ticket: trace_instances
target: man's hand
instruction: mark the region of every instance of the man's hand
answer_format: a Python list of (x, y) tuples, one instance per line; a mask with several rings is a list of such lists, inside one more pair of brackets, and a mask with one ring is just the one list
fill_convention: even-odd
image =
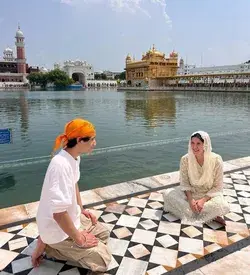
[(197, 202), (193, 199), (191, 199), (190, 198), (189, 203), (191, 209), (194, 213), (198, 213), (199, 212), (198, 209)]
[(95, 215), (88, 211), (84, 209), (82, 210), (82, 214), (86, 216), (87, 218), (91, 219), (92, 224), (95, 225), (97, 222), (97, 217), (96, 219)]
[(98, 245), (98, 241), (96, 237), (93, 234), (86, 231), (79, 231), (79, 234), (75, 240), (75, 244), (80, 247), (85, 248), (89, 248), (94, 247)]
[(43, 258), (43, 254), (45, 250), (46, 244), (43, 243), (40, 237), (39, 237), (37, 241), (37, 245), (34, 251), (33, 251), (31, 259), (33, 267), (38, 267), (40, 265)]
[(32, 264), (34, 268), (39, 267), (43, 259), (43, 255), (37, 256), (33, 253), (31, 258)]

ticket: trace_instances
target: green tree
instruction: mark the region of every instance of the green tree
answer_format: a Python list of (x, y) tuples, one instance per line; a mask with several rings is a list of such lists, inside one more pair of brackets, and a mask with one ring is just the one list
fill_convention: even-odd
[(115, 78), (117, 80), (125, 80), (126, 78), (126, 72), (124, 71), (121, 73), (116, 75)]
[(47, 73), (35, 72), (28, 75), (30, 76), (27, 77), (31, 85), (32, 86), (36, 85), (40, 85), (42, 88), (46, 88), (47, 84), (50, 83), (54, 84), (56, 87), (57, 88), (64, 88), (68, 86), (69, 85), (74, 83), (74, 81), (71, 77), (70, 79), (67, 74), (63, 71), (59, 69), (55, 69)]
[(63, 88), (69, 85), (74, 83), (74, 80), (68, 76), (65, 72), (59, 69), (56, 69), (49, 72), (48, 73), (48, 81), (56, 86), (56, 88)]
[(40, 73), (40, 83), (42, 88), (46, 88), (46, 87), (48, 83), (48, 77), (47, 73), (43, 74), (45, 73)]
[(126, 80), (126, 72), (124, 71), (119, 75), (119, 79), (122, 80)]
[(94, 78), (96, 80), (100, 80), (101, 79), (101, 75), (99, 73), (95, 73)]
[(38, 85), (42, 87), (43, 88), (45, 88), (48, 82), (48, 77), (47, 73), (35, 72), (31, 73), (30, 73), (27, 78), (29, 81), (32, 87), (33, 86)]
[(103, 73), (95, 73), (94, 78), (96, 80), (107, 80), (107, 75)]
[(107, 80), (107, 75), (103, 73), (100, 74), (102, 75), (100, 75), (102, 80)]

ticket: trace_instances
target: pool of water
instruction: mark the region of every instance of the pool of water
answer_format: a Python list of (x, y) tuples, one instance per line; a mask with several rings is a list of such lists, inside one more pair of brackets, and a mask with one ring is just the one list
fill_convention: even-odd
[(187, 152), (187, 137), (196, 130), (205, 130), (211, 135), (213, 150), (218, 153), (226, 160), (250, 155), (249, 137), (250, 133), (250, 94), (245, 93), (177, 92), (118, 92), (114, 90), (90, 90), (86, 91), (42, 91), (20, 92), (0, 92), (0, 128), (11, 128), (13, 132), (13, 144), (0, 144), (0, 208), (38, 200), (55, 137), (63, 131), (64, 123), (76, 117), (83, 117), (93, 122), (97, 130), (97, 144), (96, 151), (90, 156), (83, 156), (81, 163), (81, 178), (79, 183), (81, 191), (148, 176), (178, 170), (180, 157)]

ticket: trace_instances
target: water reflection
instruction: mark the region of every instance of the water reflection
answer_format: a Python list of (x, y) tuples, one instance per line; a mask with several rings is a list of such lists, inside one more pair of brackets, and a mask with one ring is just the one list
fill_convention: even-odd
[(0, 173), (0, 191), (2, 192), (12, 188), (14, 185), (15, 187), (16, 182), (14, 176), (14, 175), (4, 172), (5, 173)]
[[(22, 140), (27, 141), (25, 142), (29, 141), (28, 135), (29, 125), (29, 105), (26, 92), (21, 92), (12, 97), (11, 94), (7, 97), (1, 98), (0, 103), (0, 115), (2, 119), (7, 120), (7, 123), (6, 123), (0, 127), (6, 127), (6, 128), (13, 124), (13, 122), (19, 122)], [(12, 129), (15, 131), (18, 129)]]
[(147, 126), (153, 128), (163, 126), (166, 122), (171, 125), (175, 125), (176, 115), (176, 100), (172, 93), (167, 94), (160, 92), (138, 93), (128, 92), (125, 95), (125, 107), (126, 117), (127, 121), (136, 120), (139, 116), (145, 120)]
[[(30, 164), (33, 158), (37, 158), (49, 155), (56, 136), (63, 131), (64, 123), (77, 116), (84, 117), (91, 120), (95, 124), (97, 131), (97, 149), (143, 142), (153, 142), (159, 140), (170, 140), (180, 137), (185, 137), (198, 129), (203, 129), (212, 134), (231, 131), (237, 134), (213, 138), (212, 142), (215, 151), (222, 155), (223, 159), (227, 160), (250, 155), (249, 135), (242, 131), (250, 128), (250, 93), (194, 92), (125, 92), (88, 90), (83, 92), (56, 91), (42, 92), (0, 92), (0, 127), (9, 127), (13, 129), (13, 144), (0, 146), (0, 162), (10, 161), (30, 158)], [(176, 143), (138, 148), (90, 156), (82, 159), (81, 164), (82, 176), (80, 182), (81, 191), (106, 185), (122, 182), (177, 170), (179, 166), (179, 158), (187, 151), (187, 143), (181, 141)], [(41, 162), (40, 164), (26, 165), (18, 167), (6, 168), (7, 174), (0, 174), (0, 207), (14, 205), (39, 199), (42, 184), (48, 163)], [(28, 191), (32, 188), (32, 192)]]
[(237, 105), (242, 106), (242, 105), (248, 107), (246, 108), (250, 108), (250, 94), (248, 93), (239, 93), (219, 92), (185, 92), (178, 94), (178, 98), (181, 98), (185, 100), (179, 102), (184, 106), (190, 107), (189, 103), (191, 103), (195, 105), (200, 104), (204, 105), (209, 104), (214, 104), (215, 106), (219, 105), (223, 106), (230, 107)]
[(71, 109), (75, 111), (78, 110), (78, 111), (83, 109), (82, 108), (85, 106), (85, 99), (81, 99), (61, 98), (54, 98), (52, 99), (50, 98), (46, 100), (46, 105), (48, 109), (55, 108), (56, 110), (60, 110), (62, 112), (66, 111), (67, 112)]
[(20, 114), (21, 126), (20, 124), (21, 129), (22, 139), (26, 141), (29, 141), (28, 135), (29, 123), (29, 106), (28, 101), (25, 95), (26, 94), (20, 94), (19, 99)]

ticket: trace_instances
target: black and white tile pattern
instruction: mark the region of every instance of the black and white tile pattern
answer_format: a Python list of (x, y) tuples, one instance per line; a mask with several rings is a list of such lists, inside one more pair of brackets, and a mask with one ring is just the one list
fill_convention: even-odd
[[(149, 275), (180, 274), (187, 267), (193, 269), (199, 268), (202, 259), (207, 258), (211, 255), (216, 258), (217, 253), (222, 253), (223, 249), (228, 248), (237, 250), (237, 244), (242, 245), (250, 241), (250, 169), (225, 174), (224, 180), (224, 194), (230, 205), (231, 212), (225, 216), (227, 226), (223, 227), (215, 221), (200, 227), (184, 224), (173, 215), (163, 211), (163, 200), (161, 191), (149, 193), (123, 200), (97, 206), (90, 210), (99, 217), (99, 221), (103, 223), (110, 229), (111, 233), (109, 244), (113, 257), (109, 269), (105, 274), (130, 275), (145, 274)], [(94, 274), (87, 270), (80, 267), (75, 263), (58, 261), (45, 258), (39, 268), (33, 270), (30, 256), (35, 246), (38, 235), (36, 223), (32, 223), (20, 225), (0, 231), (0, 275), (14, 274), (18, 275), (49, 274), (54, 275), (58, 274), (64, 275)]]

